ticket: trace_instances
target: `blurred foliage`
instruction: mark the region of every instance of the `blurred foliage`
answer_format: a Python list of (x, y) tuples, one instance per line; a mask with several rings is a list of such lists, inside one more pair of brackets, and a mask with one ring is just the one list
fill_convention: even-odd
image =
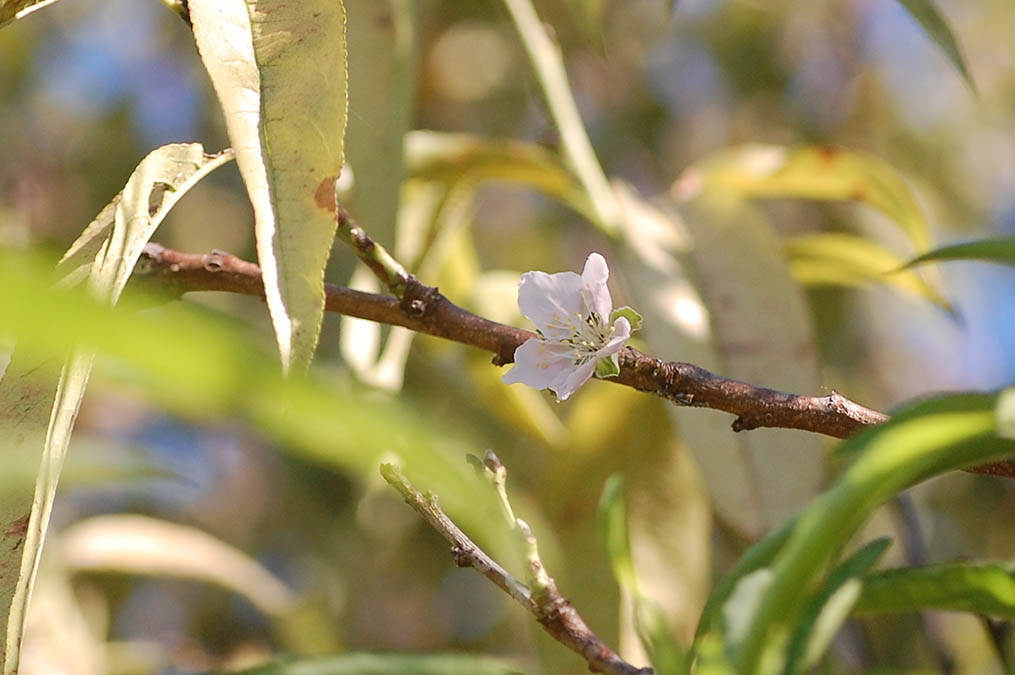
[[(860, 447), (899, 439), (854, 438), (832, 460), (845, 474), (828, 472), (820, 438), (772, 429), (733, 435), (726, 414), (678, 408), (613, 385), (592, 382), (564, 405), (528, 388), (503, 386), (485, 354), (423, 336), (410, 342), (383, 330), (353, 345), (378, 345), (363, 367), (349, 361), (349, 328), (328, 316), (309, 378), (281, 379), (266, 307), (249, 298), (203, 293), (169, 305), (119, 311), (51, 292), (24, 250), (66, 250), (151, 150), (168, 143), (200, 141), (210, 153), (228, 145), (223, 119), (187, 24), (155, 2), (79, 0), (47, 7), (0, 30), (0, 246), (0, 335), (44, 356), (83, 341), (101, 349), (68, 454), (109, 477), (60, 487), (26, 643), (22, 673), (171, 673), (255, 666), (278, 654), (350, 653), (253, 672), (513, 672), (581, 673), (586, 667), (471, 571), (455, 569), (445, 548), (375, 476), (379, 458), (399, 453), (478, 539), (488, 519), (461, 455), (492, 446), (512, 471), (512, 500), (539, 537), (545, 562), (595, 632), (638, 664), (655, 648), (695, 644), (701, 673), (731, 667), (720, 641), (723, 614), (756, 606), (805, 660), (810, 645), (833, 639), (821, 666), (835, 673), (882, 665), (901, 672), (943, 670), (942, 653), (958, 673), (1002, 672), (988, 629), (970, 615), (929, 613), (914, 621), (849, 619), (846, 631), (833, 630), (855, 601), (857, 611), (959, 609), (1010, 617), (1011, 579), (1006, 566), (955, 562), (1015, 558), (1015, 537), (1007, 523), (1015, 498), (1011, 482), (953, 472), (911, 489), (917, 520), (902, 521), (876, 506), (920, 477), (900, 470), (875, 489)], [(813, 394), (833, 388), (878, 409), (942, 389), (997, 389), (1015, 382), (1015, 269), (962, 262), (897, 272), (906, 260), (1012, 259), (1004, 247), (1015, 232), (1015, 66), (1009, 48), (1015, 9), (1010, 2), (789, 2), (623, 0), (534, 4), (560, 49), (581, 118), (626, 220), (612, 231), (560, 150), (566, 142), (502, 2), (348, 2), (351, 49), (379, 51), (376, 59), (350, 53), (349, 198), (361, 223), (422, 277), (474, 312), (521, 326), (513, 289), (521, 271), (577, 269), (592, 249), (609, 259), (615, 306), (630, 304), (646, 317), (644, 349), (757, 383)], [(247, 600), (194, 581), (88, 570), (65, 559), (59, 543), (92, 515), (140, 513), (206, 533), (249, 556), (300, 598), (300, 610), (282, 630)], [(203, 180), (175, 205), (156, 239), (195, 253), (217, 248), (254, 260), (252, 212), (236, 170), (226, 167)], [(748, 573), (805, 564), (814, 582), (780, 590), (760, 575), (743, 608), (725, 602)], [(606, 502), (628, 530), (604, 550), (595, 518), (604, 482), (613, 473), (625, 476), (625, 495)], [(882, 566), (941, 565), (875, 573), (857, 594), (864, 543), (894, 536)], [(851, 525), (874, 515), (862, 531), (821, 527), (830, 495), (852, 495)], [(470, 656), (360, 655), (363, 649), (511, 654), (511, 665)], [(351, 252), (334, 250), (328, 280), (345, 284), (355, 266)], [(816, 167), (831, 154), (849, 164), (832, 185)], [(794, 637), (784, 628), (797, 615), (815, 616), (814, 631)], [(636, 614), (638, 594), (657, 603), (650, 626)], [(767, 147), (769, 165), (727, 161)], [(926, 300), (955, 308), (959, 324)], [(870, 480), (864, 492), (845, 477)]]

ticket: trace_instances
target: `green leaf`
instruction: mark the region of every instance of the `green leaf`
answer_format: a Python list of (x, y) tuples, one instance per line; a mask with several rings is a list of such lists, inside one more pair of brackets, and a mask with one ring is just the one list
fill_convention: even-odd
[(595, 375), (600, 378), (616, 377), (620, 372), (619, 364), (617, 359), (617, 355), (614, 354), (609, 357), (598, 360), (596, 364)]
[(0, 28), (13, 21), (21, 18), (48, 5), (53, 4), (57, 0), (0, 0)]
[(152, 308), (154, 301), (126, 296), (115, 309), (92, 299), (81, 289), (52, 288), (48, 273), (23, 252), (8, 256), (0, 253), (0, 333), (15, 336), (25, 355), (41, 363), (48, 354), (59, 354), (75, 344), (89, 344), (102, 353), (100, 377), (147, 392), (150, 398), (181, 417), (201, 421), (230, 414), (274, 440), (285, 451), (332, 470), (373, 477), (382, 458), (397, 453), (406, 474), (424, 489), (439, 490), (445, 510), (480, 542), (497, 541), (482, 510), (496, 507), (489, 490), (483, 489), (461, 457), (478, 445), (446, 424), (397, 399), (366, 395), (366, 391), (347, 382), (337, 387), (334, 375), (283, 377), (274, 361), (247, 329), (196, 309), (192, 303), (173, 303)]
[(632, 333), (641, 329), (643, 324), (643, 319), (642, 315), (632, 308), (628, 306), (624, 306), (613, 310), (610, 317), (611, 326), (619, 317), (625, 317), (630, 323)]
[(406, 168), (411, 176), (428, 180), (439, 180), (453, 184), (465, 176), (478, 181), (506, 181), (531, 187), (566, 204), (590, 220), (595, 218), (593, 208), (581, 185), (575, 180), (553, 153), (539, 145), (513, 140), (489, 139), (469, 134), (426, 131), (412, 131), (405, 138)]
[[(0, 567), (11, 571), (0, 577), (0, 616), (7, 617), (6, 625), (4, 675), (17, 671), (20, 642), (52, 505), (71, 433), (90, 373), (94, 351), (65, 345), (71, 353), (58, 373), (58, 359), (49, 354), (41, 358), (25, 352), (24, 342), (15, 354), (0, 385), (0, 441), (7, 441), (7, 452), (23, 461), (42, 460), (33, 495), (23, 490), (0, 495), (0, 525), (6, 525), (0, 538)], [(230, 159), (229, 155), (206, 156), (200, 143), (163, 146), (149, 154), (132, 173), (121, 194), (105, 207), (66, 254), (59, 270), (70, 280), (87, 274), (87, 288), (91, 295), (103, 302), (115, 305), (147, 241), (179, 198), (209, 172)]]
[(821, 589), (812, 597), (802, 615), (796, 631), (789, 643), (785, 669), (786, 673), (806, 672), (813, 667), (825, 652), (839, 628), (848, 617), (860, 594), (863, 583), (861, 579), (875, 564), (891, 543), (889, 536), (870, 541), (838, 565), (829, 575)]
[(736, 195), (747, 197), (799, 198), (836, 201), (861, 202), (879, 211), (892, 220), (909, 238), (917, 251), (929, 248), (928, 224), (921, 208), (905, 181), (893, 167), (877, 157), (857, 151), (814, 146), (791, 149), (783, 146), (759, 144), (748, 144), (718, 152), (698, 162), (684, 173), (674, 185), (673, 192), (681, 199), (693, 198), (711, 187)]
[(862, 591), (854, 610), (858, 614), (933, 610), (964, 611), (1010, 620), (1015, 619), (1015, 569), (1009, 564), (967, 564), (959, 563), (890, 570), (872, 574), (865, 579)]
[(968, 68), (959, 44), (951, 28), (939, 10), (931, 0), (897, 0), (911, 16), (918, 21), (928, 36), (946, 55), (960, 73), (975, 94), (976, 87)]
[(635, 630), (658, 675), (676, 675), (684, 670), (684, 652), (674, 638), (663, 613), (653, 599), (644, 594), (639, 586), (631, 553), (627, 514), (624, 502), (623, 478), (616, 474), (609, 477), (605, 483), (599, 505), (598, 516), (601, 534), (616, 582), (633, 601), (635, 620)]
[(751, 626), (751, 622), (762, 600), (763, 595), (771, 585), (773, 580), (773, 575), (771, 567), (763, 567), (745, 575), (738, 580), (721, 609), (722, 621), (724, 629), (724, 635), (728, 646), (736, 647), (744, 641)]
[(719, 623), (723, 608), (741, 580), (748, 575), (770, 564), (788, 539), (795, 524), (795, 519), (791, 519), (769, 533), (761, 540), (749, 548), (740, 558), (729, 572), (716, 583), (703, 609), (693, 642), (688, 654), (688, 664), (693, 663), (704, 650), (707, 643), (717, 637), (716, 627)]
[(469, 654), (443, 654), (353, 653), (344, 655), (298, 661), (282, 661), (241, 671), (230, 671), (230, 675), (522, 675), (522, 671), (508, 660)]
[(226, 127), (254, 211), (257, 248), (269, 307), (284, 369), (303, 370), (310, 364), (318, 340), (324, 307), (323, 275), (336, 228), (334, 186), (342, 168), (347, 103), (345, 13), (340, 0), (308, 0), (296, 3), (279, 0), (191, 0), (189, 7), (195, 39), (204, 65), (210, 76), (225, 117)]
[(954, 308), (934, 287), (913, 271), (901, 270), (902, 261), (897, 255), (882, 245), (869, 239), (842, 233), (823, 233), (793, 237), (786, 240), (784, 246), (795, 278), (804, 286), (817, 286), (834, 285), (865, 288), (873, 284), (886, 285), (901, 292), (929, 300), (954, 315)]
[(967, 242), (941, 247), (920, 255), (905, 264), (906, 268), (931, 262), (937, 262), (957, 260), (976, 260), (1007, 265), (1015, 265), (1015, 237), (1010, 237)]
[(838, 453), (854, 460), (836, 483), (804, 510), (797, 520), (791, 536), (772, 565), (774, 578), (752, 622), (750, 633), (735, 657), (740, 672), (752, 673), (771, 657), (770, 637), (783, 634), (797, 624), (808, 599), (808, 589), (831, 557), (870, 516), (874, 509), (900, 491), (938, 474), (1015, 454), (1015, 442), (1000, 437), (997, 432), (997, 394), (955, 394), (922, 401), (898, 412), (887, 422), (867, 429), (843, 443)]
[[(369, 231), (371, 236), (394, 253), (396, 258), (410, 269), (418, 251), (407, 257), (403, 242), (408, 238), (401, 231), (407, 223), (415, 225), (416, 218), (403, 218), (399, 213), (403, 174), (404, 140), (412, 119), (417, 37), (417, 3), (407, 0), (346, 0), (349, 65), (349, 107), (354, 113), (349, 118), (346, 136), (346, 162), (352, 173), (352, 186), (342, 203)], [(405, 362), (414, 334), (402, 328), (383, 329), (380, 324), (350, 317), (341, 317), (340, 350), (343, 357), (361, 380), (383, 389), (396, 392), (402, 385)], [(356, 261), (337, 257), (329, 265), (329, 274), (349, 279), (348, 285), (358, 290), (377, 292), (381, 290), (378, 280), (365, 265), (352, 266)], [(386, 332), (387, 338), (381, 355), (382, 337)]]

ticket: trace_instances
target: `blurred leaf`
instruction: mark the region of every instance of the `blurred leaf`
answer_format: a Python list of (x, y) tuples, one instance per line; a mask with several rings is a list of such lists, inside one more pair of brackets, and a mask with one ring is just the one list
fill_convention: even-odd
[(323, 273), (331, 248), (336, 227), (334, 185), (343, 165), (343, 143), (347, 104), (345, 16), (340, 0), (311, 0), (295, 3), (278, 0), (190, 0), (189, 7), (196, 42), (225, 116), (227, 131), (254, 210), (257, 247), (269, 307), (284, 369), (304, 370), (310, 362), (318, 341), (324, 306)]
[(773, 573), (771, 567), (762, 567), (743, 576), (736, 582), (729, 596), (722, 606), (721, 611), (725, 639), (728, 646), (736, 648), (743, 642), (747, 635), (753, 618), (762, 600), (763, 595), (771, 585), (773, 580)]
[(589, 220), (607, 235), (618, 236), (622, 219), (622, 210), (616, 195), (604, 173), (591, 143), (569, 83), (562, 52), (559, 45), (551, 34), (550, 26), (541, 20), (530, 0), (502, 0), (511, 17), (543, 93), (550, 117), (560, 134), (561, 151), (590, 204), (592, 216)]
[(998, 436), (997, 394), (954, 394), (922, 401), (900, 411), (885, 423), (866, 429), (842, 444), (839, 454), (854, 460), (835, 484), (802, 512), (795, 524), (792, 534), (773, 564), (773, 581), (751, 623), (750, 633), (736, 656), (738, 668), (743, 672), (755, 672), (759, 664), (773, 658), (770, 639), (796, 627), (808, 599), (808, 590), (830, 558), (870, 516), (874, 509), (900, 491), (938, 474), (1015, 454), (1015, 442)]
[(841, 233), (822, 233), (794, 237), (785, 241), (785, 248), (794, 277), (805, 286), (835, 285), (861, 287), (877, 284), (887, 285), (903, 292), (929, 300), (951, 313), (955, 313), (953, 307), (938, 291), (918, 274), (900, 269), (902, 261), (897, 255), (879, 243), (863, 237)]
[(460, 425), (452, 427), (404, 402), (367, 393), (347, 383), (340, 388), (329, 378), (298, 376), (283, 378), (276, 363), (247, 331), (185, 303), (174, 303), (139, 312), (138, 307), (151, 307), (151, 300), (122, 299), (117, 309), (99, 304), (78, 289), (54, 289), (47, 282), (48, 275), (27, 254), (0, 255), (0, 333), (16, 335), (26, 354), (39, 360), (77, 344), (90, 344), (106, 356), (101, 362), (104, 377), (140, 388), (179, 416), (200, 420), (230, 415), (239, 417), (279, 443), (282, 449), (321, 465), (357, 475), (373, 475), (382, 457), (398, 456), (407, 475), (424, 489), (439, 489), (445, 509), (480, 541), (495, 537), (480, 505), (495, 504), (460, 457), (477, 446), (463, 438)]
[(607, 5), (606, 0), (569, 0), (568, 4), (575, 21), (581, 29), (587, 39), (599, 41), (602, 33), (602, 27)]
[[(416, 220), (398, 215), (403, 175), (404, 138), (409, 129), (414, 92), (417, 6), (408, 0), (346, 0), (348, 47), (349, 107), (351, 111), (346, 136), (346, 158), (354, 179), (351, 194), (344, 204), (376, 241), (394, 250), (397, 259), (411, 269), (412, 256), (405, 256), (402, 229), (417, 226)], [(379, 324), (350, 317), (341, 317), (340, 351), (361, 380), (388, 391), (401, 389), (405, 362), (413, 334), (399, 327), (389, 330), (384, 352), (379, 361), (383, 329)], [(380, 291), (378, 281), (364, 265), (357, 265), (349, 283), (350, 287), (371, 292)], [(348, 270), (349, 266), (336, 259), (332, 266)]]
[(862, 202), (886, 215), (907, 235), (918, 252), (929, 247), (928, 224), (920, 206), (905, 181), (891, 165), (869, 154), (835, 148), (811, 146), (793, 149), (781, 146), (760, 144), (748, 144), (720, 151), (698, 162), (682, 174), (673, 187), (674, 194), (681, 199), (691, 199), (711, 188), (746, 197), (770, 197)]
[[(63, 353), (71, 352), (57, 378), (52, 355), (40, 359), (20, 353), (25, 347), (23, 341), (0, 384), (0, 421), (5, 422), (4, 439), (15, 456), (42, 457), (33, 494), (20, 490), (0, 496), (0, 522), (5, 524), (0, 566), (10, 570), (19, 569), (18, 575), (4, 574), (0, 588), (0, 607), (7, 617), (5, 674), (18, 671), (18, 651), (52, 505), (71, 434), (91, 369), (94, 351), (66, 343)], [(80, 270), (87, 270), (87, 290), (102, 302), (116, 303), (144, 247), (175, 202), (200, 179), (229, 159), (228, 155), (206, 156), (200, 143), (163, 146), (149, 154), (132, 173), (120, 196), (102, 211), (64, 258), (61, 272), (72, 277)], [(81, 257), (94, 253), (93, 261)]]
[(403, 144), (411, 121), (415, 78), (416, 22), (418, 10), (416, 3), (409, 0), (344, 0), (347, 16), (348, 52), (348, 103), (351, 113), (346, 134), (346, 160), (353, 171), (354, 183), (351, 197), (345, 205), (376, 241), (387, 247), (394, 246), (399, 194), (403, 176)]
[(635, 629), (657, 675), (676, 675), (684, 670), (684, 653), (675, 639), (663, 612), (652, 598), (643, 593), (639, 585), (631, 553), (627, 514), (624, 503), (624, 488), (622, 476), (615, 474), (608, 479), (604, 485), (599, 507), (600, 531), (615, 578), (627, 597), (632, 599)]
[(976, 260), (1008, 265), (1015, 265), (1015, 237), (1009, 237), (968, 242), (941, 247), (923, 254), (906, 263), (904, 267), (909, 267), (930, 262), (937, 262), (959, 260)]
[(723, 608), (743, 578), (769, 565), (787, 541), (795, 524), (795, 519), (790, 519), (769, 533), (760, 541), (751, 546), (739, 559), (733, 567), (716, 583), (702, 611), (700, 621), (691, 647), (688, 652), (687, 661), (688, 668), (698, 659), (702, 658), (707, 644), (718, 638), (717, 627)]
[(820, 590), (811, 597), (788, 647), (785, 673), (808, 672), (824, 654), (842, 623), (847, 619), (859, 596), (863, 585), (862, 578), (875, 564), (891, 543), (891, 538), (884, 537), (869, 542), (838, 565), (829, 575)]
[(1015, 618), (1015, 571), (1010, 564), (972, 564), (957, 563), (914, 568), (896, 569), (875, 573), (865, 578), (863, 588), (853, 612), (860, 614), (933, 610), (964, 611), (1011, 620)]
[(968, 68), (958, 42), (951, 28), (940, 11), (931, 0), (897, 0), (922, 27), (930, 39), (942, 50), (957, 69), (973, 91), (976, 92), (976, 87)]
[(412, 131), (406, 138), (406, 168), (412, 176), (429, 180), (440, 180), (451, 183), (468, 174), (477, 181), (497, 180), (517, 183), (531, 187), (566, 204), (590, 220), (595, 219), (592, 207), (582, 187), (563, 166), (558, 158), (548, 150), (535, 144), (512, 140), (486, 139), (470, 134)]
[(57, 0), (0, 0), (0, 28), (13, 21), (22, 18), (27, 15), (48, 5), (53, 4)]
[(345, 655), (301, 661), (283, 661), (241, 671), (230, 671), (230, 675), (522, 675), (522, 671), (509, 661), (490, 657), (468, 654), (446, 654), (355, 653)]
[[(695, 308), (686, 286), (676, 286), (672, 273), (653, 280), (642, 270), (631, 285), (647, 296), (635, 305), (646, 314), (645, 335), (657, 357), (691, 362), (729, 377), (785, 391), (816, 392), (819, 387), (818, 365), (809, 314), (801, 290), (792, 278), (773, 229), (756, 207), (710, 192), (682, 207), (683, 223), (693, 240), (684, 262), (691, 267), (706, 310)], [(767, 430), (760, 434), (734, 434), (729, 427), (731, 419), (724, 415), (701, 415), (699, 411), (674, 406), (669, 408), (678, 424), (678, 431), (695, 455), (709, 489), (717, 515), (746, 538), (753, 541), (805, 505), (819, 491), (825, 476), (825, 461), (820, 438), (784, 430)], [(787, 474), (795, 477), (788, 483), (783, 479)]]
[(243, 596), (266, 615), (278, 618), (293, 609), (297, 599), (294, 593), (266, 569), (241, 551), (198, 529), (139, 515), (115, 514), (94, 517), (80, 521), (63, 531), (59, 537), (62, 562), (73, 572), (117, 572), (129, 574), (180, 577), (198, 580), (217, 585)]

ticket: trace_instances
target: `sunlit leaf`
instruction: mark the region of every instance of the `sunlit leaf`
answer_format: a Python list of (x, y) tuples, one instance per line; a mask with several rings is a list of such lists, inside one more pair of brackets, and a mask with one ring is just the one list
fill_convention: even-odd
[[(0, 495), (0, 522), (8, 525), (3, 529), (0, 567), (19, 571), (16, 577), (9, 573), (0, 580), (0, 606), (7, 615), (4, 674), (18, 670), (18, 652), (32, 588), (67, 447), (88, 378), (94, 352), (66, 343), (64, 353), (71, 352), (57, 377), (59, 358), (50, 354), (40, 358), (22, 352), (33, 345), (21, 343), (0, 385), (0, 422), (4, 423), (2, 439), (16, 456), (41, 459), (34, 495), (20, 490)], [(87, 228), (62, 261), (60, 272), (73, 278), (80, 270), (87, 272), (87, 290), (100, 301), (116, 304), (144, 246), (177, 200), (210, 171), (231, 158), (227, 155), (206, 156), (200, 144), (165, 145), (149, 154), (135, 169), (120, 195)]]
[(998, 435), (997, 394), (954, 394), (922, 401), (898, 412), (887, 422), (864, 430), (841, 445), (839, 454), (852, 459), (852, 463), (832, 487), (809, 505), (797, 519), (790, 537), (772, 564), (773, 580), (751, 622), (750, 632), (736, 655), (738, 668), (743, 672), (755, 672), (759, 663), (771, 657), (771, 636), (783, 634), (797, 624), (808, 599), (808, 589), (827, 563), (829, 556), (846, 542), (878, 506), (898, 492), (935, 475), (979, 463), (992, 461), (1015, 454), (1015, 443)]
[(847, 619), (859, 596), (863, 585), (862, 578), (875, 564), (891, 543), (891, 538), (884, 537), (870, 542), (841, 562), (829, 575), (820, 590), (811, 597), (788, 647), (786, 672), (806, 672), (813, 667), (825, 652), (842, 623)]
[(114, 572), (135, 575), (164, 576), (193, 579), (217, 585), (244, 596), (258, 609), (267, 615), (277, 617), (293, 609), (297, 599), (296, 594), (266, 569), (241, 551), (199, 529), (144, 516), (128, 514), (112, 514), (79, 521), (60, 534), (60, 553), (63, 563), (73, 572)]
[(748, 197), (799, 198), (863, 203), (881, 212), (895, 223), (909, 237), (917, 251), (929, 248), (928, 225), (923, 211), (903, 178), (893, 167), (880, 159), (862, 152), (828, 147), (813, 147), (790, 148), (775, 145), (747, 144), (718, 152), (700, 161), (684, 172), (674, 185), (673, 192), (680, 199), (690, 199), (713, 187), (737, 195)]
[(864, 288), (876, 284), (885, 285), (905, 293), (929, 300), (949, 312), (954, 312), (953, 308), (937, 289), (912, 270), (899, 270), (903, 263), (902, 259), (889, 249), (871, 239), (843, 233), (821, 233), (794, 237), (785, 241), (784, 245), (794, 277), (804, 286), (819, 286), (834, 285)]
[(354, 653), (309, 660), (282, 661), (242, 671), (229, 671), (231, 675), (523, 675), (523, 671), (507, 660), (471, 654), (455, 654)]
[(191, 0), (189, 7), (195, 39), (224, 113), (227, 131), (254, 210), (257, 247), (269, 307), (284, 368), (304, 369), (311, 361), (318, 339), (324, 307), (323, 275), (336, 228), (334, 186), (342, 167), (347, 97), (344, 5), (338, 0), (309, 0), (297, 3), (280, 0)]
[(931, 40), (941, 49), (956, 68), (974, 92), (976, 88), (959, 44), (951, 28), (946, 20), (932, 0), (897, 0), (921, 26)]
[(990, 262), (1007, 265), (1015, 265), (1015, 237), (1010, 237), (967, 242), (940, 247), (918, 256), (905, 264), (905, 268), (926, 263), (959, 260), (972, 260)]
[(962, 611), (1006, 619), (1015, 619), (1015, 570), (1011, 565), (958, 563), (889, 570), (869, 575), (864, 581), (862, 592), (854, 609), (857, 614), (935, 610)]
[(414, 177), (453, 182), (467, 174), (478, 181), (495, 180), (516, 183), (531, 187), (568, 205), (589, 219), (594, 217), (590, 202), (581, 186), (564, 167), (558, 158), (548, 150), (535, 144), (512, 140), (487, 139), (469, 134), (412, 131), (406, 138), (406, 169)]

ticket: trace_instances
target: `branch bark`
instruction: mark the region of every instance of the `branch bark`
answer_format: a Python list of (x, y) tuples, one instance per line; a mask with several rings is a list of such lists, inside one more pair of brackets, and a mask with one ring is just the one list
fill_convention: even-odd
[(423, 494), (408, 481), (398, 468), (390, 464), (383, 464), (380, 469), (382, 476), (429, 525), (448, 541), (454, 561), (460, 567), (473, 567), (500, 588), (534, 616), (550, 635), (586, 660), (590, 671), (607, 675), (654, 675), (652, 668), (638, 668), (626, 662), (614, 651), (599, 639), (587, 625), (574, 607), (558, 590), (552, 579), (547, 575), (548, 582), (535, 591), (516, 579), (472, 541), (441, 509), (435, 496)]
[[(865, 427), (887, 420), (889, 416), (865, 407), (834, 391), (820, 398), (783, 392), (724, 377), (689, 363), (661, 361), (627, 346), (620, 354), (620, 375), (606, 380), (657, 395), (678, 405), (717, 409), (736, 416), (731, 427), (736, 432), (768, 427), (803, 430), (844, 439)], [(358, 291), (326, 283), (326, 310), (381, 323), (398, 326), (490, 351), (495, 365), (512, 363), (515, 349), (536, 333), (494, 322), (460, 308), (434, 289), (421, 283), (410, 275), (404, 282), (402, 299)], [(207, 255), (183, 253), (152, 243), (146, 247), (134, 278), (174, 297), (192, 291), (221, 291), (265, 297), (258, 265), (218, 251)], [(1015, 478), (1015, 458), (970, 468), (970, 472)]]

